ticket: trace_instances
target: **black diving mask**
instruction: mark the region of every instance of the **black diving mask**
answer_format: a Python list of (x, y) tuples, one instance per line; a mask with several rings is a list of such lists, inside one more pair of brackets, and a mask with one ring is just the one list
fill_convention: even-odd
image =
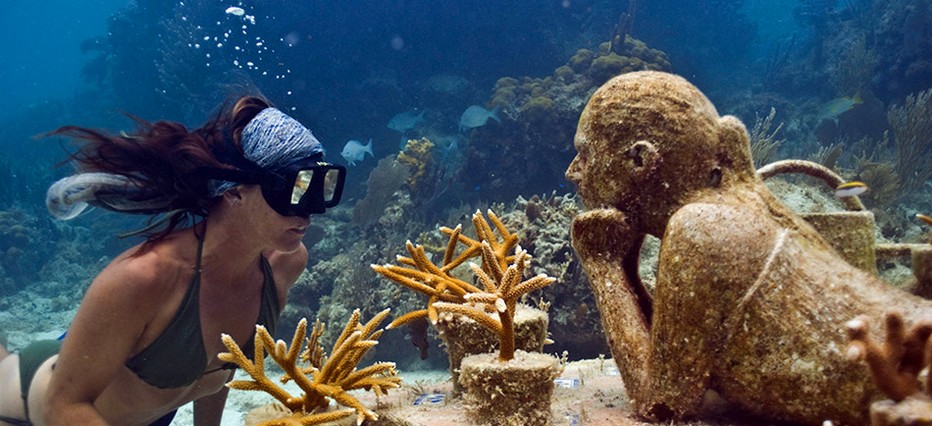
[(198, 171), (211, 179), (226, 180), (244, 184), (257, 184), (261, 187), (263, 196), (270, 207), (282, 216), (297, 216), (306, 217), (312, 214), (320, 214), (325, 212), (327, 208), (334, 208), (340, 201), (345, 181), (346, 169), (342, 166), (328, 163), (315, 158), (297, 162), (273, 172), (260, 169), (257, 165), (255, 170), (241, 170), (217, 168), (202, 168)]

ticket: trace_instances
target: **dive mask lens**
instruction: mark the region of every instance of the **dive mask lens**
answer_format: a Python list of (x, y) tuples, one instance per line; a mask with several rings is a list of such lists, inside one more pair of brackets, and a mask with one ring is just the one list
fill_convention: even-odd
[(312, 213), (323, 213), (326, 208), (334, 207), (339, 203), (342, 193), (345, 177), (345, 167), (318, 161), (315, 165), (298, 170), (295, 176), (290, 201), (291, 205), (301, 211)]

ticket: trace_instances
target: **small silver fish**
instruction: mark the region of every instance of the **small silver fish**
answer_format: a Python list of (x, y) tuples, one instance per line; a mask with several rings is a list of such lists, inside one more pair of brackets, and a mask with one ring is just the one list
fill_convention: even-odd
[(474, 128), (484, 126), (490, 118), (500, 123), (501, 121), (497, 115), (501, 107), (497, 106), (491, 111), (477, 105), (472, 105), (465, 110), (462, 114), (459, 121), (459, 130), (460, 132)]
[(423, 110), (418, 114), (416, 114), (412, 111), (408, 111), (397, 114), (390, 119), (387, 125), (388, 128), (404, 133), (413, 128), (423, 121), (424, 112)]
[(366, 153), (373, 157), (372, 140), (370, 137), (368, 144), (364, 145), (360, 142), (356, 140), (348, 140), (340, 154), (352, 167), (357, 162), (363, 161)]

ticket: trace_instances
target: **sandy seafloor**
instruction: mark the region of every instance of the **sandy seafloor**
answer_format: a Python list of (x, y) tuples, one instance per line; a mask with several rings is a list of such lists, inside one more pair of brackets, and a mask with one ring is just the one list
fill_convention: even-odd
[[(553, 426), (646, 424), (632, 419), (617, 367), (610, 358), (571, 362), (565, 365), (564, 372), (555, 382), (555, 388), (552, 400)], [(452, 397), (452, 383), (449, 372), (445, 371), (399, 371), (404, 383), (401, 388), (389, 391), (389, 395), (377, 401), (371, 392), (355, 391), (354, 395), (367, 406), (374, 409), (381, 415), (408, 422), (412, 425), (437, 426), (474, 425), (464, 415), (464, 410), (460, 399)], [(246, 413), (255, 408), (275, 401), (266, 393), (231, 390), (223, 418), (222, 426), (243, 426)], [(172, 425), (180, 426), (192, 424), (192, 409), (189, 403), (180, 409)], [(236, 375), (236, 379), (250, 379), (241, 369)], [(294, 394), (299, 394), (297, 387), (290, 384), (285, 388)]]
[[(582, 426), (651, 425), (637, 419), (632, 413), (617, 367), (612, 359), (593, 359), (566, 363), (562, 373), (555, 383), (551, 409), (553, 426)], [(398, 371), (403, 380), (402, 388), (389, 391), (389, 395), (377, 400), (372, 392), (356, 391), (352, 392), (362, 403), (376, 411), (389, 424), (411, 426), (465, 426), (482, 424), (470, 420), (466, 415), (461, 399), (453, 396), (453, 387), (449, 372), (445, 371)], [(246, 413), (254, 409), (275, 401), (272, 397), (262, 392), (231, 390), (223, 417), (222, 426), (244, 426)], [(673, 422), (659, 423), (666, 425), (710, 426), (723, 426), (766, 425), (770, 423), (722, 415), (689, 422)], [(180, 409), (173, 423), (174, 426), (192, 426), (192, 410), (189, 404)], [(284, 387), (294, 395), (299, 394), (299, 389), (291, 383)], [(248, 380), (249, 376), (239, 370), (234, 378)]]

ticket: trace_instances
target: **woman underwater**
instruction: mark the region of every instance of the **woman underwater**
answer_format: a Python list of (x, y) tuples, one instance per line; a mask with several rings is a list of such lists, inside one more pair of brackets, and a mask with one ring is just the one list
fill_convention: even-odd
[(71, 156), (81, 172), (56, 182), (48, 191), (47, 204), (52, 215), (66, 220), (75, 217), (88, 204), (122, 212), (163, 216), (164, 222), (147, 232), (147, 241), (120, 254), (93, 280), (63, 341), (36, 341), (14, 355), (0, 345), (0, 425), (169, 425), (177, 407), (194, 400), (195, 425), (219, 425), (234, 367), (220, 362), (215, 355), (226, 350), (219, 336), (229, 334), (250, 353), (256, 323), (273, 330), (289, 290), (307, 265), (307, 249), (301, 241), (311, 214), (322, 213), (339, 202), (346, 169), (323, 162), (323, 146), (303, 125), (257, 97), (244, 97), (193, 132), (178, 123), (139, 121), (140, 129), (134, 134), (109, 135), (93, 129), (66, 126), (52, 133), (80, 141), (80, 148)]

